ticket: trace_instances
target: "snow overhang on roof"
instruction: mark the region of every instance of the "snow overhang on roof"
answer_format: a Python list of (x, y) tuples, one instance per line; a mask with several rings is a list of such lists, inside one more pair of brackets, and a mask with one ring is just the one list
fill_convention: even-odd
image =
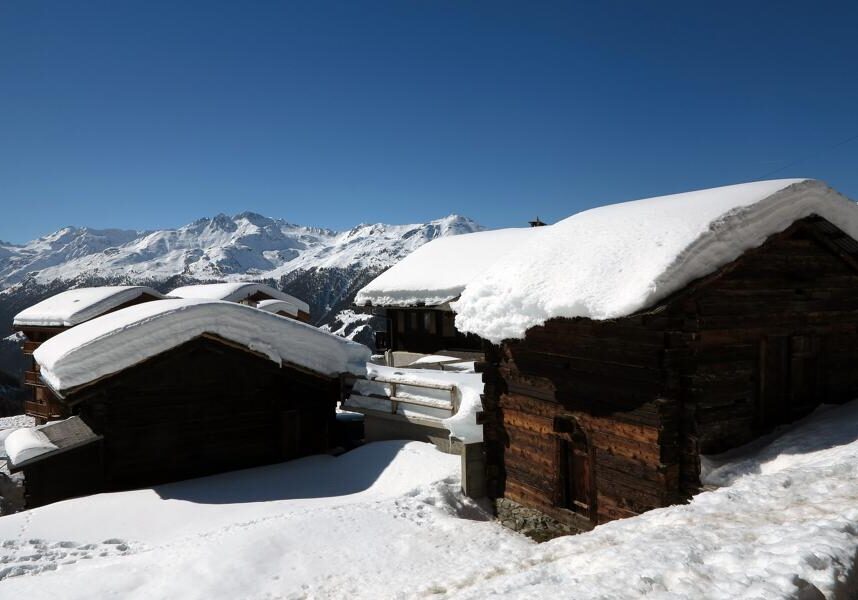
[(303, 312), (310, 313), (310, 308), (307, 303), (291, 295), (264, 284), (251, 282), (228, 282), (223, 283), (190, 285), (174, 289), (167, 295), (174, 297), (190, 299), (192, 298), (240, 302), (258, 293), (266, 295), (272, 299), (290, 302)]
[(294, 317), (298, 316), (299, 311), (299, 307), (290, 302), (282, 300), (263, 300), (258, 302), (256, 307), (257, 309), (272, 313), (278, 313), (282, 312)]
[(159, 299), (165, 296), (148, 286), (106, 286), (71, 289), (46, 299), (17, 314), (13, 320), (13, 325), (17, 327), (35, 326), (42, 327), (68, 327), (77, 325), (106, 313), (143, 295), (149, 295)]
[(74, 416), (64, 420), (50, 423), (38, 427), (17, 429), (8, 435), (4, 443), (6, 451), (12, 470), (17, 470), (56, 454), (60, 454), (91, 443), (100, 440), (101, 436), (95, 434), (80, 417)]
[(826, 219), (852, 237), (858, 239), (858, 205), (816, 180), (789, 179), (748, 183), (610, 205), (584, 211), (550, 226), (538, 228), (540, 235), (499, 259), (468, 283), (457, 302), (452, 303), (458, 330), (476, 334), (495, 343), (511, 338), (523, 338), (528, 329), (555, 317), (606, 319), (624, 317), (652, 306), (696, 279), (712, 273), (802, 218), (815, 214)]
[(459, 296), (467, 284), (506, 253), (539, 236), (541, 228), (511, 228), (438, 238), (422, 246), (380, 275), (357, 293), (354, 304), (361, 306), (369, 304), (376, 306), (434, 306), (443, 304)]
[(206, 334), (217, 336), (265, 356), (277, 364), (290, 363), (325, 376), (334, 376), (344, 373), (363, 374), (371, 353), (367, 347), (326, 332), (296, 320), (288, 319), (247, 306), (230, 302), (198, 299), (167, 299), (140, 304), (113, 312), (63, 332), (43, 343), (34, 353), (42, 379), (59, 394), (118, 372)]

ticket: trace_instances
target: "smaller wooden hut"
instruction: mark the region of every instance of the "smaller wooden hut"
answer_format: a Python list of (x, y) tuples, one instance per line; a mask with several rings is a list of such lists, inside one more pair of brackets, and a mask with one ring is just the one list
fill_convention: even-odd
[[(147, 286), (103, 286), (71, 289), (46, 299), (17, 314), (13, 320), (13, 327), (24, 333), (27, 339), (23, 345), (24, 354), (30, 356), (45, 341), (70, 328), (105, 314), (138, 304), (164, 298), (159, 292)], [(25, 401), (24, 411), (39, 422), (64, 417), (63, 407), (52, 401), (52, 396), (40, 380), (37, 364), (33, 359), (31, 369), (25, 372), (24, 383), (33, 390), (30, 399)]]
[(482, 352), (483, 340), (478, 336), (461, 332), (455, 325), (455, 313), (451, 305), (470, 281), (486, 269), (502, 254), (522, 245), (533, 236), (533, 230), (528, 228), (512, 228), (498, 231), (472, 233), (435, 239), (416, 250), (372, 281), (357, 293), (354, 303), (360, 308), (388, 318), (388, 350), (424, 354), (452, 352)]
[[(99, 439), (99, 456), (82, 451), (71, 457), (65, 452), (45, 456), (39, 463), (36, 478), (59, 469), (90, 469), (95, 475), (89, 479), (92, 489), (66, 488), (61, 478), (54, 487), (33, 492), (32, 503), (96, 491), (130, 489), (274, 462), (325, 451), (330, 447), (336, 406), (349, 379), (364, 373), (369, 349), (303, 323), (230, 302), (178, 299), (167, 299), (131, 307), (94, 319), (53, 337), (34, 352), (41, 380), (65, 414), (78, 417)], [(18, 465), (26, 474), (37, 465)]]
[(191, 285), (177, 288), (168, 293), (169, 297), (219, 300), (244, 304), (250, 306), (264, 309), (264, 306), (271, 306), (271, 302), (278, 301), (283, 303), (276, 309), (268, 312), (278, 312), (285, 316), (305, 322), (310, 322), (310, 306), (305, 302), (291, 295), (264, 284), (253, 282), (225, 282), (227, 283), (204, 284)]

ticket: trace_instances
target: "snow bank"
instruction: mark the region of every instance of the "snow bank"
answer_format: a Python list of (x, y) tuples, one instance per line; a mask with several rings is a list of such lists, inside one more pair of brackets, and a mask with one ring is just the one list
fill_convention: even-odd
[(539, 228), (541, 234), (521, 244), (515, 252), (508, 253), (485, 270), (476, 273), (453, 306), (458, 330), (474, 333), (495, 343), (508, 338), (522, 338), (527, 329), (554, 317), (618, 318), (646, 308), (694, 280), (718, 269), (796, 221), (814, 213), (824, 217), (850, 235), (858, 239), (858, 206), (822, 183), (813, 180), (789, 179), (742, 184), (605, 206), (580, 213), (550, 226)]
[(164, 298), (162, 294), (151, 288), (143, 286), (107, 286), (101, 287), (77, 288), (60, 293), (24, 310), (16, 315), (13, 322), (15, 326), (37, 326), (68, 327), (77, 325), (110, 311), (145, 294), (158, 298)]
[(58, 449), (56, 445), (51, 442), (43, 432), (36, 428), (21, 428), (14, 431), (7, 436), (4, 443), (6, 455), (13, 465), (17, 465), (24, 461)]
[(429, 306), (442, 304), (458, 296), (469, 282), (479, 275), (503, 254), (519, 246), (539, 233), (539, 228), (511, 228), (500, 230), (473, 233), (436, 239), (419, 248), (376, 278), (356, 294), (355, 304), (359, 305), (406, 306), (421, 303)]
[[(483, 428), (475, 422), (477, 413), (482, 410), (481, 397), (483, 386), (482, 375), (474, 372), (454, 372), (390, 367), (367, 363), (367, 380), (359, 380), (355, 383), (354, 392), (363, 396), (373, 395), (390, 396), (392, 392), (391, 381), (397, 384), (396, 395), (401, 398), (415, 399), (434, 406), (426, 406), (403, 404), (398, 405), (398, 414), (436, 419), (449, 430), (451, 435), (466, 443), (483, 442)], [(384, 400), (350, 398), (344, 407), (365, 408), (390, 411), (390, 403)], [(443, 410), (451, 404), (450, 391), (419, 387), (422, 383), (437, 384), (451, 384), (456, 386), (456, 400), (459, 407), (457, 412), (451, 416), (449, 410)], [(382, 378), (384, 382), (372, 380)]]
[(199, 299), (220, 300), (232, 302), (239, 302), (258, 293), (262, 293), (273, 299), (288, 302), (303, 311), (309, 313), (311, 309), (306, 302), (279, 290), (264, 284), (249, 282), (226, 282), (228, 283), (205, 284), (191, 285), (177, 288), (169, 292), (169, 296), (188, 299)]
[(61, 333), (42, 344), (33, 355), (40, 366), (42, 378), (57, 391), (67, 390), (122, 370), (207, 333), (219, 336), (267, 356), (276, 363), (289, 362), (326, 375), (335, 375), (346, 372), (362, 375), (371, 352), (365, 346), (340, 338), (298, 321), (284, 318), (237, 303), (195, 299), (167, 299), (137, 305), (108, 314)]

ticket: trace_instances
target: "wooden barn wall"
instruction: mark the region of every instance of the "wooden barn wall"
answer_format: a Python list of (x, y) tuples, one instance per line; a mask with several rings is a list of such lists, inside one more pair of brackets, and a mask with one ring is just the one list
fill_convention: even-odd
[(426, 308), (403, 308), (401, 309), (387, 309), (386, 313), (389, 320), (389, 332), (390, 346), (392, 350), (431, 354), (443, 350), (481, 351), (483, 341), (478, 335), (460, 333), (454, 326), (454, 314), (448, 311)]
[[(678, 500), (677, 405), (661, 365), (666, 334), (642, 317), (611, 322), (557, 319), (528, 331), (526, 339), (490, 349), (488, 362), (499, 366), (485, 370), (484, 411), (489, 483), (494, 496), (503, 497), (539, 510), (563, 522), (584, 529), (593, 524), (631, 515)], [(590, 505), (573, 511), (562, 507), (563, 483), (560, 473), (566, 447), (563, 421), (571, 419), (584, 431), (590, 456)]]
[(102, 451), (101, 442), (97, 441), (32, 464), (23, 468), (26, 505), (28, 509), (69, 498), (96, 493), (103, 490)]
[(676, 350), (677, 356), (686, 356), (676, 362), (682, 379), (683, 489), (692, 494), (699, 489), (699, 454), (717, 453), (744, 444), (775, 426), (801, 418), (822, 402), (843, 402), (858, 397), (858, 370), (854, 367), (858, 351), (858, 278), (850, 250), (858, 249), (852, 241), (828, 222), (814, 217), (803, 221), (748, 253), (694, 291), (673, 302), (669, 312), (684, 316), (687, 350)]
[(339, 381), (314, 377), (211, 340), (198, 339), (84, 390), (67, 399), (76, 403), (75, 409), (95, 432), (104, 436), (104, 459), (107, 485), (114, 489), (147, 485), (273, 462), (326, 450), (339, 396)]

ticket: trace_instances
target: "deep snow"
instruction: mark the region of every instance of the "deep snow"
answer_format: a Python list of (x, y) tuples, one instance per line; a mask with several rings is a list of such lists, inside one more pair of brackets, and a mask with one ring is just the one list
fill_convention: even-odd
[(702, 599), (849, 598), (856, 591), (855, 561), (858, 550), (858, 401), (842, 407), (823, 407), (803, 422), (727, 456), (710, 457), (725, 487), (698, 495), (692, 502), (597, 527), (594, 531), (537, 545), (487, 519), (487, 512), (458, 493), (458, 457), (442, 454), (427, 444), (396, 442), (370, 444), (338, 458), (320, 456), (149, 489), (79, 498), (0, 519), (0, 592), (6, 597), (36, 599), (111, 597), (134, 598), (546, 598), (609, 599), (619, 598)]

